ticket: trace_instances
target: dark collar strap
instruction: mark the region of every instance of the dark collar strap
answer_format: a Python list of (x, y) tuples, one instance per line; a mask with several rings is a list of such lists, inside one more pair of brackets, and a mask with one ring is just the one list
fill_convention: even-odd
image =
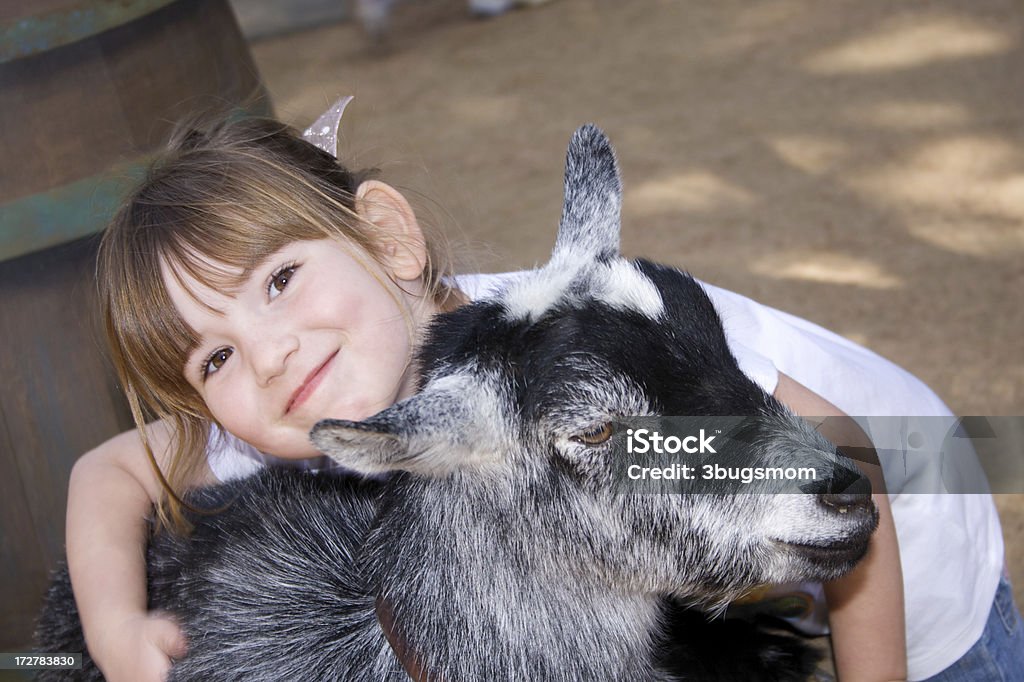
[(440, 682), (439, 678), (429, 675), (423, 664), (415, 654), (408, 646), (395, 625), (393, 612), (385, 598), (378, 596), (375, 603), (375, 611), (382, 630), (402, 667), (414, 682)]

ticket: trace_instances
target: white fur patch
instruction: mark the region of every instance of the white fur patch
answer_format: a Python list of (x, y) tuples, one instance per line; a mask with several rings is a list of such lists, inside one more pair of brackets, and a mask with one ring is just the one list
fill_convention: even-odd
[(599, 271), (604, 279), (598, 289), (597, 298), (610, 306), (620, 309), (636, 311), (652, 319), (658, 319), (664, 312), (664, 303), (660, 293), (654, 284), (628, 261), (617, 258)]
[(511, 285), (504, 295), (504, 304), (510, 318), (514, 320), (519, 319), (535, 320), (541, 317), (556, 304), (563, 299), (569, 286), (579, 273), (584, 263), (590, 262), (586, 256), (573, 254), (571, 248), (557, 253), (546, 266)]
[(664, 312), (664, 302), (656, 286), (627, 260), (617, 258), (606, 264), (596, 264), (570, 247), (559, 251), (546, 266), (511, 285), (504, 295), (504, 303), (509, 319), (537, 320), (557, 304), (566, 300), (571, 285), (577, 281), (593, 294), (594, 299), (614, 308), (638, 312), (654, 320), (660, 319)]

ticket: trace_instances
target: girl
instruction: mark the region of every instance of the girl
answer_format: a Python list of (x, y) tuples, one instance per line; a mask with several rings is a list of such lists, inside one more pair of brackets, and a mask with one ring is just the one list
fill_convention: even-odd
[[(155, 503), (160, 524), (171, 531), (186, 532), (180, 492), (245, 473), (260, 464), (321, 467), (306, 433), (322, 417), (362, 419), (414, 392), (416, 371), (410, 359), (418, 334), (430, 317), (512, 277), (480, 276), (450, 279), (440, 239), (426, 236), (405, 198), (391, 186), (341, 167), (334, 158), (274, 121), (248, 119), (178, 136), (118, 214), (102, 240), (98, 270), (104, 318), (115, 361), (138, 428), (114, 438), (83, 456), (72, 471), (68, 507), (67, 542), (69, 568), (90, 652), (109, 680), (158, 680), (188, 645), (168, 615), (146, 612), (144, 552), (147, 514)], [(938, 672), (979, 643), (998, 648), (990, 612), (1002, 559), (1001, 538), (990, 499), (964, 506), (920, 508), (920, 514), (942, 512), (944, 538), (955, 525), (980, 524), (978, 536), (949, 549), (978, 587), (955, 585), (938, 628), (915, 612), (915, 581), (901, 578), (899, 550), (887, 496), (875, 495), (881, 521), (867, 559), (849, 576), (826, 586), (837, 667), (844, 681), (906, 678), (903, 589), (907, 585), (912, 678), (919, 679)], [(904, 396), (903, 405), (930, 411), (946, 409), (921, 383), (880, 358), (814, 326), (713, 287), (707, 288), (726, 322), (731, 345), (746, 372), (800, 415), (842, 415), (823, 395), (853, 368), (861, 373), (854, 382)], [(870, 388), (836, 402), (849, 413), (864, 414), (891, 403)], [(920, 542), (900, 534), (902, 549), (916, 548), (914, 571), (927, 562)], [(935, 538), (922, 532), (926, 548)], [(157, 419), (145, 424), (146, 409)]]

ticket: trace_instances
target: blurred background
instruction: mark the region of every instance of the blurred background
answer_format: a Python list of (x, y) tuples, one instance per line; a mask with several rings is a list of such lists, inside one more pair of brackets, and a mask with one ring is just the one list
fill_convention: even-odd
[[(2, 535), (0, 650), (24, 649), (49, 568), (62, 552), (66, 478), (75, 457), (131, 424), (105, 362), (89, 305), (95, 233), (179, 115), (222, 105), (269, 113), (302, 129), (340, 95), (356, 95), (342, 123), (339, 153), (351, 167), (377, 166), (385, 179), (408, 191), (423, 219), (439, 224), (452, 238), (463, 271), (524, 269), (547, 259), (560, 211), (565, 144), (575, 127), (591, 120), (606, 130), (617, 149), (625, 181), (623, 250), (684, 267), (699, 277), (826, 326), (902, 365), (931, 385), (959, 415), (1024, 415), (1024, 54), (1021, 4), (1008, 0), (893, 2), (889, 0), (767, 0), (760, 2), (678, 0), (503, 2), (452, 0), (236, 0), (232, 3), (194, 0), (5, 2), (0, 11), (0, 210), (0, 512)], [(1024, 601), (1024, 495), (997, 495), (1019, 604)]]

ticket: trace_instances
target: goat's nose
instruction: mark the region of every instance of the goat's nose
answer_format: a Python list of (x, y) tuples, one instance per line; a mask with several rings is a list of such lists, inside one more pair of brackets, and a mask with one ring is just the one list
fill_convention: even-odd
[(855, 468), (839, 465), (833, 467), (826, 478), (801, 486), (804, 492), (816, 494), (819, 502), (825, 507), (839, 513), (846, 513), (855, 510), (868, 509), (872, 507), (870, 480)]
[(834, 494), (820, 494), (818, 498), (822, 505), (831, 509), (841, 514), (845, 514), (854, 511), (864, 509), (870, 509), (873, 503), (870, 494), (864, 493), (836, 493)]
[(870, 493), (871, 489), (870, 481), (858, 470), (854, 468), (837, 464), (832, 467), (831, 476), (827, 479), (825, 488), (818, 491), (824, 495), (830, 495), (841, 496), (845, 494), (857, 494)]

